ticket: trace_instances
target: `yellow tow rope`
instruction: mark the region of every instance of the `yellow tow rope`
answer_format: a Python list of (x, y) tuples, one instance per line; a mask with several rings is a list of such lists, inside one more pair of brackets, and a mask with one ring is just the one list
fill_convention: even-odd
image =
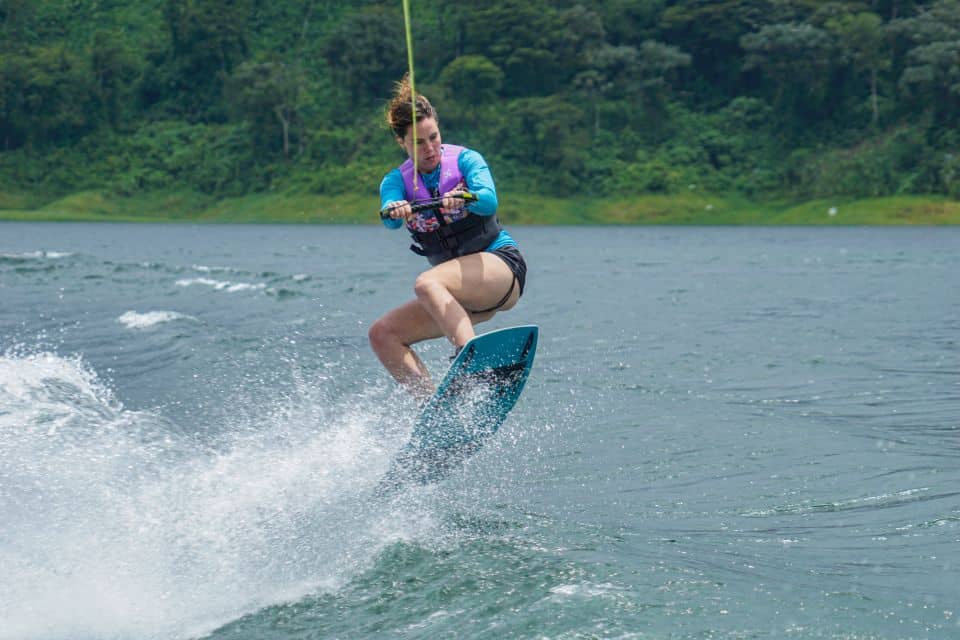
[(411, 92), (412, 122), (412, 141), (413, 157), (412, 159), (414, 168), (413, 177), (414, 192), (418, 190), (417, 128), (416, 114), (416, 97), (414, 71), (414, 60), (412, 34), (409, 4), (409, 0), (402, 0), (403, 7), (408, 58), (409, 80)]

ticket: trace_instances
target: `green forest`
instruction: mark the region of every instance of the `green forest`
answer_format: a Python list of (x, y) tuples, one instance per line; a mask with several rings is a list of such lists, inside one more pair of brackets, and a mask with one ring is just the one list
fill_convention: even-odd
[[(804, 202), (833, 197), (856, 198), (920, 195), (960, 199), (960, 0), (878, 0), (825, 2), (817, 0), (475, 0), (469, 3), (410, 0), (417, 86), (437, 107), (445, 140), (476, 148), (489, 160), (499, 189), (535, 206), (538, 196), (562, 200), (722, 194), (747, 201)], [(134, 198), (153, 193), (188, 192), (211, 202), (271, 193), (368, 198), (374, 208), (380, 177), (404, 158), (383, 121), (384, 104), (408, 65), (401, 0), (0, 0), (0, 208), (26, 207), (79, 192)]]

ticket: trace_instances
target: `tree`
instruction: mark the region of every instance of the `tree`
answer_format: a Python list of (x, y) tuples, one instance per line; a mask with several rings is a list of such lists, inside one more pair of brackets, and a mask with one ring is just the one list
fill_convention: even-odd
[(673, 79), (677, 71), (690, 65), (692, 57), (673, 46), (653, 41), (644, 41), (639, 48), (627, 45), (615, 46), (607, 45), (595, 49), (588, 58), (589, 68), (577, 76), (574, 85), (591, 98), (594, 111), (594, 132), (599, 130), (598, 102), (601, 96), (610, 99), (625, 99), (637, 103), (642, 107), (641, 112), (648, 125), (659, 124), (665, 114), (665, 107)]
[(579, 70), (585, 67), (591, 52), (605, 43), (605, 31), (601, 16), (592, 9), (587, 9), (582, 5), (578, 4), (559, 13), (558, 17), (559, 29), (553, 41), (549, 42), (550, 48), (556, 53), (559, 64), (563, 67), (565, 74), (564, 80), (568, 80)]
[(248, 55), (246, 23), (250, 13), (250, 0), (166, 0), (164, 16), (170, 35), (170, 53), (175, 69), (175, 75), (180, 102), (186, 105), (189, 114), (205, 119), (218, 119), (218, 112), (222, 110), (222, 89), (226, 78)]
[(24, 85), (28, 82), (29, 72), (29, 61), (25, 56), (14, 54), (0, 56), (0, 129), (4, 138), (0, 142), (4, 151), (19, 148), (24, 145), (27, 139), (28, 128), (23, 95)]
[(607, 42), (613, 45), (637, 45), (646, 40), (654, 39), (659, 36), (659, 24), (664, 10), (667, 4), (667, 0), (609, 0), (597, 5), (596, 10), (601, 13), (603, 20), (603, 26)]
[(588, 51), (603, 41), (603, 25), (599, 15), (581, 5), (562, 10), (543, 0), (479, 0), (461, 8), (462, 16), (459, 21), (464, 53), (485, 55), (504, 72), (503, 92), (509, 97), (550, 95), (564, 88), (581, 69)]
[(32, 0), (3, 0), (0, 5), (0, 50), (12, 50), (25, 44), (30, 34), (30, 25), (36, 10)]
[(890, 33), (909, 42), (904, 68), (899, 79), (899, 86), (918, 106), (935, 115), (937, 122), (954, 124), (959, 120), (960, 102), (960, 0), (939, 0), (914, 17), (897, 20), (890, 24)]
[(278, 138), (274, 132), (279, 128), (282, 153), (285, 158), (290, 157), (290, 144), (291, 128), (298, 122), (300, 102), (304, 80), (302, 72), (296, 67), (277, 62), (247, 62), (240, 65), (228, 80), (227, 91), (234, 107), (251, 125), (257, 146), (270, 148), (269, 140)]
[(61, 47), (38, 47), (27, 50), (25, 54), (11, 54), (0, 57), (0, 123), (4, 132), (4, 148), (24, 147), (31, 148), (53, 144), (68, 144), (90, 130), (93, 124), (90, 82), (81, 61)]
[(496, 100), (504, 79), (504, 73), (494, 63), (484, 56), (474, 55), (465, 55), (456, 58), (442, 70), (439, 80), (443, 90), (442, 95), (450, 98), (453, 120), (456, 120), (458, 111), (462, 114), (463, 123), (472, 129), (479, 125), (478, 110)]
[(471, 104), (486, 104), (495, 99), (503, 83), (504, 77), (504, 72), (485, 56), (477, 55), (464, 55), (455, 59), (444, 68), (440, 75), (440, 82), (447, 87), (454, 96)]
[(402, 18), (396, 10), (373, 6), (366, 10), (349, 15), (329, 34), (323, 43), (321, 53), (328, 63), (334, 78), (347, 89), (353, 108), (377, 102), (390, 91), (391, 84), (399, 79), (408, 66)]
[(931, 107), (954, 105), (953, 109), (947, 110), (955, 115), (960, 95), (960, 40), (934, 42), (919, 46), (910, 51), (908, 58), (909, 66), (905, 68), (900, 80), (901, 87), (927, 98)]
[(875, 12), (889, 20), (895, 20), (916, 10), (918, 6), (926, 5), (930, 0), (871, 0), (871, 7)]
[(104, 121), (111, 127), (116, 125), (120, 118), (121, 104), (130, 103), (125, 98), (139, 74), (140, 68), (139, 62), (133, 54), (121, 41), (105, 31), (97, 31), (94, 35), (92, 44), (89, 51), (90, 67), (93, 74), (93, 83), (95, 95)]
[(871, 125), (876, 126), (879, 120), (878, 78), (880, 72), (890, 69), (891, 57), (882, 20), (878, 15), (867, 11), (855, 14), (845, 14), (826, 21), (827, 30), (834, 34), (846, 52), (856, 73), (867, 75), (870, 93), (871, 115)]
[(612, 85), (607, 76), (598, 68), (590, 68), (578, 74), (574, 79), (574, 85), (577, 90), (585, 95), (590, 102), (593, 115), (593, 133), (594, 137), (598, 137), (600, 130), (600, 111), (599, 104), (604, 95), (609, 91)]
[(508, 105), (506, 117), (499, 123), (496, 146), (502, 156), (518, 162), (522, 166), (537, 167), (543, 169), (537, 173), (542, 176), (538, 187), (557, 188), (567, 191), (575, 191), (583, 187), (581, 181), (588, 143), (583, 124), (584, 113), (555, 95), (547, 98), (529, 98), (513, 101)]
[(692, 63), (698, 77), (703, 78), (706, 82), (700, 85), (701, 91), (719, 92), (725, 96), (736, 96), (742, 91), (741, 72), (744, 66), (741, 39), (745, 33), (756, 32), (768, 25), (792, 20), (796, 14), (790, 3), (773, 0), (678, 0), (665, 9), (661, 18), (659, 38), (681, 49), (692, 53)]
[(769, 79), (774, 87), (773, 107), (793, 118), (808, 119), (820, 115), (818, 108), (822, 103), (829, 85), (829, 72), (836, 58), (834, 42), (826, 31), (805, 23), (787, 23), (766, 26), (741, 38), (741, 46), (747, 55), (744, 64), (744, 71), (756, 69)]

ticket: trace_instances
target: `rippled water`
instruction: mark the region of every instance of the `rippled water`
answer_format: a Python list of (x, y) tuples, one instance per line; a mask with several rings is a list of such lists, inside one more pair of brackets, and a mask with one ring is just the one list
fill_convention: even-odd
[[(390, 384), (366, 346), (366, 327), (381, 311), (406, 299), (420, 263), (400, 234), (373, 227), (1, 224), (0, 231), (0, 638), (767, 638), (956, 638), (960, 632), (960, 286), (960, 229), (752, 228), (515, 228), (531, 270), (522, 304), (487, 326), (539, 323), (542, 337), (535, 369), (519, 404), (497, 437), (448, 482), (378, 502), (370, 494), (412, 426), (415, 407)], [(428, 365), (441, 374), (451, 350), (438, 340), (423, 349)]]

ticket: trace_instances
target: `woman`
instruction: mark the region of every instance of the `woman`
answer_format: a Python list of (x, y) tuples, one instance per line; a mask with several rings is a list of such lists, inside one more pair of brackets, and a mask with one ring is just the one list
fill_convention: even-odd
[[(473, 326), (515, 306), (523, 292), (527, 267), (512, 237), (501, 228), (495, 214), (498, 204), (494, 183), (486, 162), (476, 151), (442, 143), (436, 111), (424, 95), (417, 95), (415, 121), (408, 78), (398, 82), (385, 116), (398, 144), (408, 153), (407, 161), (387, 174), (380, 185), (381, 210), (385, 212), (384, 223), (390, 229), (406, 226), (416, 242), (410, 249), (428, 258), (432, 267), (418, 276), (414, 284), (415, 298), (379, 318), (368, 331), (373, 350), (392, 376), (417, 396), (429, 396), (433, 390), (427, 368), (410, 346), (425, 340), (446, 336), (458, 350), (475, 335)], [(414, 213), (410, 203), (442, 197), (441, 209)], [(466, 191), (477, 197), (468, 204), (462, 197)], [(418, 176), (414, 179), (414, 149), (416, 149)]]

